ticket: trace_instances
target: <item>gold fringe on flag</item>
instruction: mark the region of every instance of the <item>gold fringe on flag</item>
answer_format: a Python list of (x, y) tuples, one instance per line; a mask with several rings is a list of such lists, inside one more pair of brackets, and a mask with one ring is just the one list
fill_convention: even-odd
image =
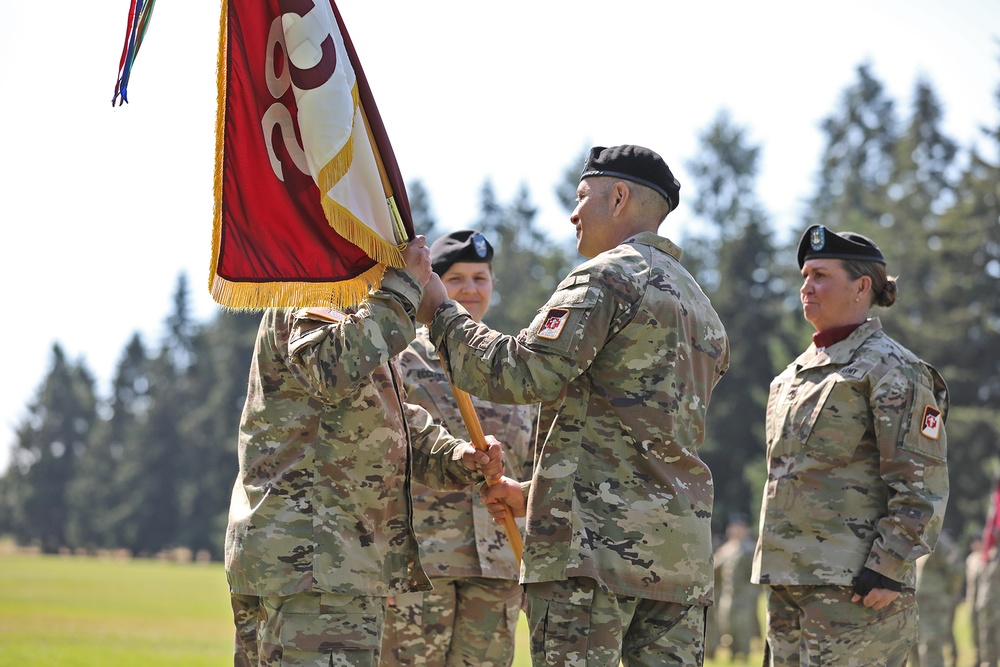
[[(354, 112), (352, 119), (352, 131), (345, 144), (340, 150), (320, 171), (317, 181), (318, 188), (323, 193), (322, 204), (327, 220), (332, 228), (339, 234), (361, 249), (369, 257), (380, 263), (395, 267), (401, 267), (405, 264), (399, 247), (384, 239), (347, 209), (326, 194), (349, 172), (354, 159), (354, 123), (361, 105), (357, 80), (351, 90)], [(383, 169), (376, 148), (366, 125), (366, 132), (381, 173)], [(399, 215), (395, 208), (395, 203), (387, 199), (386, 203), (390, 216), (394, 219)]]
[(231, 282), (213, 273), (210, 279), (209, 289), (215, 301), (229, 309), (248, 311), (260, 310), (264, 308), (281, 308), (322, 307), (340, 309), (363, 302), (371, 291), (380, 284), (387, 267), (377, 263), (371, 269), (350, 280), (320, 283), (290, 282), (271, 282), (265, 283)]

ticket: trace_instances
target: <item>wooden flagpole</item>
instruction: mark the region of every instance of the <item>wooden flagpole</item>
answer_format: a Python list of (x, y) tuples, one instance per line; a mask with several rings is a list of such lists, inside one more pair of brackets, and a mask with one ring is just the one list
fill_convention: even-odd
[[(469, 394), (455, 386), (451, 385), (452, 390), (473, 444), (479, 451), (484, 451), (488, 448), (483, 432)], [(522, 560), (523, 544), (520, 532), (512, 512), (507, 511), (504, 527), (519, 568)], [(487, 483), (491, 486), (496, 485), (499, 481), (487, 479)]]
[[(488, 447), (480, 422), (468, 393), (449, 383), (473, 445), (478, 451), (486, 451)], [(394, 194), (375, 140), (368, 123), (367, 116), (362, 106), (362, 113), (368, 138), (375, 156), (384, 192), (392, 214), (397, 240), (402, 244), (409, 240), (405, 238), (405, 232), (396, 206)], [(504, 528), (519, 568), (522, 561), (523, 541), (512, 512), (507, 511)], [(487, 483), (492, 486), (499, 482), (488, 478)]]

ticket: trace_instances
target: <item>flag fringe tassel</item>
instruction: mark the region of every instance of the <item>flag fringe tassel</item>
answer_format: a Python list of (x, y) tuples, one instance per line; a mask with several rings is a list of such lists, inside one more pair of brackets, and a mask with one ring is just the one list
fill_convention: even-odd
[[(344, 207), (328, 195), (329, 191), (348, 173), (354, 158), (354, 138), (352, 125), (352, 133), (343, 147), (319, 172), (316, 185), (323, 194), (321, 203), (328, 223), (337, 233), (361, 249), (369, 257), (380, 263), (395, 267), (403, 267), (404, 263), (400, 248), (384, 239)], [(361, 106), (358, 84), (356, 80), (352, 90), (352, 98), (356, 121)], [(387, 199), (386, 204), (391, 219), (393, 214)], [(372, 145), (373, 152), (378, 150)]]
[(253, 283), (243, 282), (231, 282), (217, 275), (213, 275), (210, 280), (210, 292), (217, 303), (229, 309), (241, 311), (256, 311), (267, 308), (322, 306), (332, 308), (342, 308), (361, 303), (366, 299), (373, 285), (380, 284), (387, 267), (377, 263), (371, 269), (350, 280), (318, 283), (286, 282)]

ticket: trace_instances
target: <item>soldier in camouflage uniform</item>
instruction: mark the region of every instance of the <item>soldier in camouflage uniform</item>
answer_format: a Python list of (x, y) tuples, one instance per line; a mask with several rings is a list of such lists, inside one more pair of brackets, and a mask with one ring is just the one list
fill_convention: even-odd
[(768, 478), (764, 493), (752, 581), (767, 585), (767, 644), (771, 665), (904, 665), (917, 634), (917, 610), (914, 593), (915, 561), (933, 548), (941, 528), (948, 492), (944, 422), (948, 391), (938, 372), (883, 333), (879, 320), (867, 316), (872, 305), (889, 306), (896, 300), (896, 280), (886, 276), (883, 253), (867, 238), (848, 232), (841, 235), (816, 224), (804, 233), (797, 252), (804, 283), (800, 291), (805, 319), (814, 326), (813, 344), (771, 383), (766, 422)]
[(397, 389), (400, 381), (388, 362), (414, 338), (414, 315), (430, 272), (429, 253), (421, 236), (403, 251), (407, 270), (388, 269), (379, 289), (352, 313), (319, 308), (265, 311), (258, 334), (239, 434), (239, 473), (233, 489), (226, 539), (225, 562), (236, 626), (235, 665), (242, 667), (253, 665), (377, 665), (387, 595), (430, 588), (421, 566), (411, 525), (409, 490), (411, 478), (444, 489), (461, 490), (480, 478), (475, 469), (497, 478), (502, 471), (501, 445), (492, 438), (489, 456), (446, 433), (423, 408), (404, 404)]
[(485, 492), (494, 520), (504, 521), (506, 501), (515, 517), (528, 513), (521, 577), (526, 586), (532, 660), (537, 665), (624, 665), (704, 664), (705, 610), (713, 598), (711, 523), (713, 492), (711, 472), (698, 456), (712, 390), (729, 364), (729, 347), (724, 328), (706, 296), (678, 260), (681, 249), (655, 232), (668, 212), (677, 205), (679, 185), (659, 155), (637, 145), (591, 149), (578, 189), (578, 203), (570, 218), (576, 228), (578, 251), (590, 260), (575, 268), (519, 336), (505, 336), (473, 320), (458, 304), (444, 299), (444, 288), (432, 278), (417, 318), (430, 324), (431, 336), (456, 384), (474, 394), (504, 403), (543, 403), (539, 431), (545, 437), (537, 452), (533, 477), (522, 484), (508, 478)]
[[(388, 607), (381, 662), (383, 667), (422, 665), (429, 667), (509, 667), (514, 657), (514, 636), (524, 593), (518, 582), (517, 562), (504, 529), (494, 524), (478, 495), (471, 490), (442, 492), (414, 483), (412, 489), (415, 528), (420, 548), (420, 558), (435, 590), (394, 596)], [(487, 312), (493, 291), (492, 247), (482, 234), (465, 229), (439, 238), (431, 247), (432, 269), (442, 278), (450, 298), (457, 300), (479, 322)], [(421, 327), (411, 345), (397, 359), (409, 402), (421, 405), (454, 436), (469, 437), (450, 385), (426, 329)], [(483, 431), (495, 435), (504, 446), (507, 474), (518, 477), (531, 471), (534, 406), (497, 404), (472, 398)]]

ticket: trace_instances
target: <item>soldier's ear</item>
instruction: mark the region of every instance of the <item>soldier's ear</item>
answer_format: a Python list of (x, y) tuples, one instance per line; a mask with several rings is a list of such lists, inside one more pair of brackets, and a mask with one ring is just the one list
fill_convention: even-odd
[(622, 213), (631, 196), (631, 190), (625, 182), (619, 181), (613, 185), (609, 194), (609, 200), (613, 203), (612, 214), (615, 218)]
[(872, 286), (872, 281), (871, 277), (866, 275), (862, 275), (858, 280), (858, 296), (860, 297), (868, 293), (870, 294)]

